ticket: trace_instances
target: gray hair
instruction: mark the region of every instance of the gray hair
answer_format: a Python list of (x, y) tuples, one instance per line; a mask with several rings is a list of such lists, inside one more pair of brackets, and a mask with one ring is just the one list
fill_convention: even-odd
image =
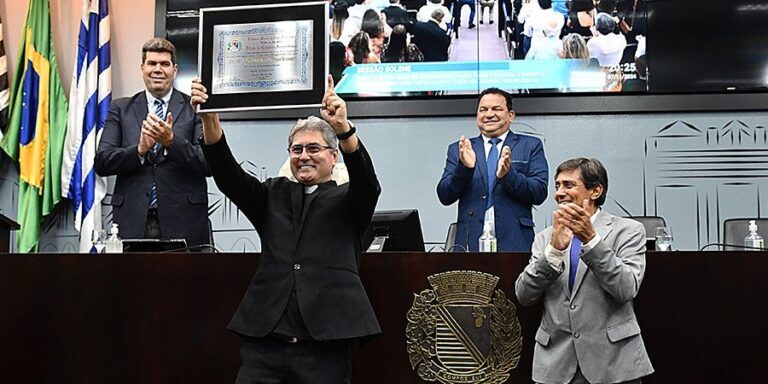
[(293, 139), (296, 133), (304, 131), (313, 131), (321, 133), (327, 145), (336, 150), (338, 149), (338, 139), (335, 133), (329, 124), (324, 120), (315, 116), (310, 116), (306, 119), (299, 119), (290, 132), (288, 140), (288, 145), (291, 146), (293, 142)]
[(436, 8), (431, 14), (431, 18), (439, 22), (441, 22), (443, 19), (445, 15), (443, 10), (439, 8)]
[(607, 35), (613, 33), (616, 26), (616, 22), (612, 16), (606, 13), (597, 13), (596, 20), (596, 28), (599, 33), (603, 35)]

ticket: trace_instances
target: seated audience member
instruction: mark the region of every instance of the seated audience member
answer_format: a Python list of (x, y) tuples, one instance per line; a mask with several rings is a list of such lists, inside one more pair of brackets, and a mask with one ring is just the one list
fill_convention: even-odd
[(357, 64), (378, 63), (381, 61), (372, 51), (370, 38), (367, 33), (362, 31), (353, 36), (347, 49), (347, 65)]
[(428, 22), (432, 19), (432, 15), (435, 9), (439, 9), (443, 12), (443, 16), (440, 20), (439, 24), (442, 29), (446, 31), (448, 30), (447, 22), (450, 18), (450, 10), (442, 5), (444, 0), (427, 0), (426, 4), (420, 8), (417, 14), (417, 22)]
[(398, 25), (406, 25), (410, 24), (410, 22), (407, 10), (400, 4), (400, 0), (389, 0), (390, 5), (382, 10), (381, 13), (386, 16), (386, 21), (389, 26), (394, 29)]
[(448, 61), (448, 50), (451, 43), (451, 39), (447, 32), (440, 25), (445, 15), (441, 9), (437, 8), (433, 12), (431, 18), (428, 22), (418, 22), (412, 27), (413, 43), (417, 45), (424, 57), (424, 61), (432, 62), (433, 61)]
[(420, 62), (424, 60), (424, 56), (417, 46), (413, 43), (409, 44), (407, 42), (407, 35), (406, 28), (402, 25), (398, 25), (394, 27), (388, 43), (384, 46), (381, 61), (386, 63), (389, 62)]
[(486, 10), (488, 15), (489, 24), (494, 24), (494, 18), (493, 9), (496, 0), (478, 0), (480, 8), (480, 14), (478, 18), (480, 24), (483, 24), (483, 16)]
[(345, 21), (343, 29), (342, 36), (339, 40), (346, 45), (349, 45), (351, 38), (361, 30), (363, 16), (368, 9), (373, 9), (373, 5), (369, 4), (370, 0), (356, 0), (356, 4), (348, 8), (348, 17)]
[(591, 66), (599, 66), (597, 59), (591, 58), (587, 43), (584, 37), (574, 32), (563, 37), (562, 42), (562, 46), (559, 52), (559, 57), (565, 59), (583, 59), (589, 62)]
[(385, 39), (390, 34), (389, 26), (382, 21), (380, 14), (370, 8), (369, 10), (365, 12), (361, 26), (361, 31), (367, 33), (370, 39), (372, 52), (379, 58), (381, 55)]
[(372, 2), (369, 0), (356, 0), (354, 5), (350, 5), (348, 9), (349, 16), (348, 20), (355, 22), (359, 26), (362, 22), (363, 16), (366, 11), (370, 9), (375, 9), (370, 3)]
[(333, 13), (333, 17), (330, 26), (330, 33), (331, 41), (338, 41), (341, 39), (344, 25), (349, 15), (347, 8), (348, 7), (346, 3), (340, 0), (334, 7)]
[(572, 0), (570, 4), (570, 9), (568, 15), (567, 29), (569, 33), (577, 33), (585, 37), (592, 37), (592, 27), (594, 26), (595, 8), (593, 0)]
[(347, 65), (346, 54), (346, 48), (340, 41), (334, 41), (329, 44), (329, 74), (333, 77), (334, 83), (338, 83), (342, 76), (343, 72)]
[(562, 38), (562, 47), (559, 54), (560, 58), (565, 59), (579, 59), (583, 60), (583, 65), (571, 68), (570, 83), (569, 89), (583, 91), (601, 91), (605, 89), (607, 72), (601, 69), (596, 58), (591, 58), (587, 43), (582, 35), (571, 33)]
[(605, 13), (599, 13), (596, 18), (596, 35), (588, 41), (588, 46), (591, 56), (597, 59), (601, 66), (606, 67), (616, 66), (620, 63), (624, 50), (627, 45), (626, 38), (622, 35), (614, 32), (616, 25), (614, 18)]
[(532, 45), (526, 56), (526, 60), (538, 59), (539, 60), (558, 59), (559, 52), (562, 48), (562, 43), (559, 37), (562, 26), (562, 18), (560, 15), (553, 13), (549, 13), (547, 22), (542, 32), (544, 36), (544, 39), (539, 39), (536, 44)]

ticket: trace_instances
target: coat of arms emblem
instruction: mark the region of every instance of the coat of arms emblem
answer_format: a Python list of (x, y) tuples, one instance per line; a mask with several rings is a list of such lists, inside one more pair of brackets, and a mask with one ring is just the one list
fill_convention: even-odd
[(461, 383), (498, 384), (507, 380), (509, 371), (517, 366), (520, 356), (522, 344), (521, 331), (515, 307), (500, 289), (494, 290), (500, 278), (486, 273), (471, 271), (451, 271), (427, 277), (432, 289), (426, 289), (414, 296), (413, 304), (407, 315), (407, 348), (412, 367), (422, 379), (448, 384)]

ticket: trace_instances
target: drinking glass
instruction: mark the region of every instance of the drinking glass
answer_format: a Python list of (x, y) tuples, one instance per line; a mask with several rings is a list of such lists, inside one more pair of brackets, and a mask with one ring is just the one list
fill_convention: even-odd
[(672, 238), (673, 240), (672, 232), (670, 227), (656, 227), (655, 230), (656, 245), (656, 249), (660, 251), (666, 251), (670, 250), (671, 246)]

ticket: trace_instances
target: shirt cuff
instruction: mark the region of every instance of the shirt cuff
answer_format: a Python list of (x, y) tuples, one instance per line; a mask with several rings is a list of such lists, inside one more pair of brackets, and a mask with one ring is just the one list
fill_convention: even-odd
[(561, 273), (564, 268), (564, 263), (563, 258), (566, 251), (561, 251), (554, 248), (551, 244), (547, 244), (545, 251), (545, 255), (546, 259), (549, 264), (556, 272)]
[(581, 254), (587, 253), (593, 249), (601, 240), (601, 238), (599, 234), (595, 233), (595, 236), (588, 243), (584, 244), (582, 244), (581, 250)]

